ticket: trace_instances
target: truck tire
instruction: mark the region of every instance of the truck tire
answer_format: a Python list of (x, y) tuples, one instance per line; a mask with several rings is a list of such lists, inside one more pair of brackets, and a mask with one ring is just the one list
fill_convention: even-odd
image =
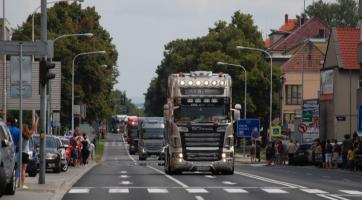
[(9, 195), (14, 195), (16, 190), (16, 177), (15, 172), (16, 174), (16, 170), (15, 165), (12, 173), (12, 174), (10, 178), (10, 182), (6, 185), (6, 188), (5, 193)]
[(142, 161), (146, 160), (146, 158), (140, 155), (139, 156), (139, 160)]
[(2, 166), (1, 168), (0, 166), (0, 196), (1, 198), (3, 194), (4, 194), (6, 186), (6, 178), (5, 171)]

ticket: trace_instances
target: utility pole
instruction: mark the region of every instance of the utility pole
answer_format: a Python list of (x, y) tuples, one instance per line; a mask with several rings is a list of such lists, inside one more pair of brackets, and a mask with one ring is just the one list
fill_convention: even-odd
[[(40, 117), (41, 121), (40, 136), (40, 168), (38, 184), (45, 184), (45, 172), (46, 168), (45, 164), (45, 144), (47, 128), (46, 125), (46, 102), (47, 94), (46, 90), (47, 88), (47, 84), (45, 83), (46, 84), (39, 83), (40, 91)], [(41, 0), (41, 40), (43, 41), (47, 41), (47, 0)], [(42, 59), (46, 60), (46, 56)]]
[[(7, 73), (6, 56), (6, 54), (4, 54), (3, 57), (3, 96), (3, 107), (4, 117), (3, 115), (4, 121), (7, 119), (7, 76), (6, 78)], [(6, 21), (5, 20), (5, 1), (7, 0), (3, 0), (3, 27), (2, 25), (3, 32), (3, 39), (5, 42), (6, 38), (6, 30), (5, 25)]]
[(358, 124), (358, 130), (359, 134), (360, 134), (362, 130), (362, 126), (361, 121), (362, 116), (360, 116), (362, 104), (362, 0), (359, 0), (359, 12), (358, 10), (359, 16), (360, 34), (360, 40), (358, 52), (358, 61), (360, 65), (359, 81), (359, 85), (357, 91), (357, 100), (358, 116), (358, 120), (357, 118)]

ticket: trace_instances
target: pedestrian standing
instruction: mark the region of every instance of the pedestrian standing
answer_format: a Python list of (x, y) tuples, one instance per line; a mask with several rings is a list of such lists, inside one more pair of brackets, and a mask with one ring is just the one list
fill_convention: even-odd
[[(8, 117), (7, 120), (7, 125), (12, 136), (15, 147), (16, 157), (17, 163), (20, 163), (19, 147), (20, 133), (20, 129), (17, 127), (16, 127), (14, 118)], [(17, 166), (15, 175), (18, 180), (20, 176), (20, 170), (19, 166)]]
[(341, 147), (338, 143), (338, 140), (336, 139), (335, 138), (333, 148), (333, 152), (332, 159), (333, 165), (336, 169), (338, 166), (338, 161), (341, 155)]
[(343, 168), (346, 169), (347, 167), (347, 157), (349, 149), (352, 147), (352, 141), (349, 134), (346, 134), (344, 137), (344, 139), (342, 143), (342, 156)]
[(354, 167), (355, 155), (354, 148), (352, 145), (348, 151), (347, 156), (349, 169), (352, 171), (354, 171)]
[(39, 119), (38, 115), (36, 113), (35, 118), (35, 120), (33, 124), (31, 129), (28, 128), (30, 127), (26, 124), (21, 125), (23, 126), (22, 139), (23, 139), (22, 144), (22, 169), (21, 184), (23, 187), (23, 189), (28, 189), (28, 187), (24, 184), (25, 182), (25, 177), (27, 165), (29, 162), (30, 143), (29, 141), (32, 136), (35, 132), (38, 125)]
[(84, 134), (83, 132), (83, 139), (81, 143), (82, 145), (82, 153), (81, 151), (82, 157), (82, 161), (83, 165), (85, 165), (89, 162), (87, 161), (90, 153), (89, 149), (90, 147), (90, 145), (88, 139), (85, 132)]
[(285, 155), (284, 148), (282, 141), (279, 141), (278, 143), (277, 150), (279, 158), (278, 159), (278, 164), (282, 165), (285, 164), (284, 153)]
[(272, 153), (273, 149), (272, 144), (273, 143), (269, 142), (266, 149), (266, 154), (267, 166), (271, 166), (272, 160)]
[(260, 154), (261, 152), (261, 148), (260, 141), (256, 141), (256, 159), (258, 159), (259, 164), (261, 162), (261, 158)]
[(256, 161), (255, 157), (256, 159), (256, 146), (254, 143), (251, 145), (250, 152), (251, 163), (255, 162)]
[(294, 165), (294, 155), (296, 151), (296, 144), (292, 142), (294, 141), (292, 140), (290, 140), (290, 144), (289, 142), (287, 153), (288, 151), (288, 165)]
[(333, 148), (329, 139), (328, 139), (326, 143), (325, 150), (325, 168), (332, 168), (332, 158)]

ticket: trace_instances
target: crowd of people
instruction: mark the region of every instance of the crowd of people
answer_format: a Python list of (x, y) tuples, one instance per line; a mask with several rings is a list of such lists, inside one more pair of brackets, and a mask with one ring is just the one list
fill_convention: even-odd
[[(362, 142), (360, 138), (356, 132), (352, 136), (348, 134), (344, 135), (344, 139), (340, 144), (336, 139), (321, 141), (318, 138), (311, 146), (311, 151), (313, 154), (313, 162), (320, 163), (320, 167), (330, 169), (340, 167), (344, 169), (357, 170), (361, 170), (362, 162)], [(267, 163), (267, 166), (276, 165), (295, 165), (296, 163), (295, 159), (297, 150), (299, 148), (300, 144), (296, 141), (291, 140), (289, 141), (276, 140), (268, 143), (265, 149), (265, 155)], [(261, 147), (259, 142), (251, 144), (250, 153), (251, 163), (256, 162), (257, 157), (260, 163), (260, 151)]]
[(76, 130), (70, 140), (71, 164), (72, 162), (73, 166), (85, 165), (88, 164), (88, 160), (89, 158), (93, 160), (94, 159), (95, 149), (95, 141), (90, 142), (89, 138), (87, 137), (86, 133), (81, 134), (79, 130)]

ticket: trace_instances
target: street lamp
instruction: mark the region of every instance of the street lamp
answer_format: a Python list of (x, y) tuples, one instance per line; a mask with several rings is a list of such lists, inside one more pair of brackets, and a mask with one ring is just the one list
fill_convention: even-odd
[(239, 46), (238, 46), (235, 48), (242, 50), (251, 50), (258, 51), (264, 53), (268, 55), (270, 59), (270, 66), (271, 64), (270, 71), (270, 103), (269, 120), (269, 141), (271, 141), (272, 123), (272, 77), (273, 73), (272, 68), (272, 57), (270, 53), (262, 49), (249, 47)]
[(71, 109), (72, 107), (71, 113), (72, 111), (71, 116), (72, 114), (71, 119), (71, 126), (72, 130), (71, 128), (73, 135), (74, 133), (74, 68), (75, 60), (80, 56), (95, 54), (104, 54), (107, 52), (105, 51), (94, 51), (90, 52), (86, 52), (80, 53), (75, 56), (74, 57), (72, 63), (72, 102)]
[[(52, 98), (51, 91), (51, 78), (48, 83), (48, 109), (47, 107), (48, 112), (47, 121), (48, 125), (47, 126), (49, 131), (52, 133), (52, 129), (51, 128), (50, 123), (52, 120), (52, 112), (51, 103), (52, 105), (51, 96)], [(92, 37), (93, 35), (93, 33), (77, 33), (75, 34), (67, 34), (59, 36), (53, 40), (53, 47), (55, 43), (55, 42), (60, 39), (68, 37), (79, 37), (83, 36), (88, 37)], [(50, 61), (52, 62), (52, 57)]]
[[(36, 12), (42, 7), (40, 6), (39, 6), (33, 11), (32, 16), (32, 41), (36, 40), (35, 39), (34, 26), (34, 19)], [(56, 3), (61, 2), (68, 2), (72, 1), (77, 2), (83, 2), (83, 0), (56, 0), (58, 1), (53, 1), (47, 2), (47, 5)]]
[(229, 66), (240, 67), (244, 72), (245, 81), (244, 88), (244, 119), (246, 119), (246, 104), (247, 88), (247, 72), (244, 66), (236, 64), (233, 64), (221, 62), (217, 62), (217, 65), (224, 65)]

